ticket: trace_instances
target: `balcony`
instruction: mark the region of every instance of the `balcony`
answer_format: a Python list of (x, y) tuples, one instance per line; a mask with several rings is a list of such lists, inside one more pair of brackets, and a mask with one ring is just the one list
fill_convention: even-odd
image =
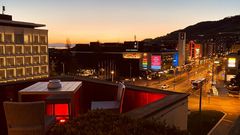
[[(183, 94), (165, 91), (158, 90), (149, 88), (127, 85), (125, 95), (123, 101), (123, 105), (122, 112), (132, 117), (139, 118), (150, 118), (156, 116), (160, 116), (164, 117), (166, 122), (177, 124), (173, 122), (171, 120), (172, 117), (181, 117), (182, 121), (180, 127), (182, 129), (186, 128), (185, 117), (187, 118), (187, 94)], [(61, 80), (70, 81), (82, 81), (82, 86), (74, 96), (75, 113), (81, 115), (85, 113), (90, 110), (92, 101), (108, 101), (115, 100), (117, 93), (117, 84), (109, 82), (102, 81), (83, 78), (61, 78)], [(17, 83), (8, 84), (4, 84), (0, 85), (3, 89), (0, 91), (1, 101), (11, 100), (18, 101), (18, 91), (40, 81), (47, 81), (52, 78), (46, 78), (48, 79), (34, 80), (30, 81), (30, 80)], [(44, 100), (48, 96), (42, 95), (25, 95), (22, 97), (23, 101), (35, 101)], [(5, 117), (1, 117), (0, 116), (0, 121), (1, 129), (0, 134), (6, 134), (7, 130), (5, 121)], [(67, 111), (62, 109), (62, 106), (58, 106), (61, 108), (56, 108), (57, 113), (64, 113)], [(3, 109), (0, 105), (0, 115), (4, 116)], [(186, 111), (186, 113), (181, 112), (177, 109), (182, 109)]]

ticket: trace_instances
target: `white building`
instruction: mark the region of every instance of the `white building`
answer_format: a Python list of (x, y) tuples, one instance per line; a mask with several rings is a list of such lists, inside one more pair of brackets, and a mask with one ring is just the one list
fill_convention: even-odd
[(48, 77), (49, 73), (48, 68), (48, 31), (41, 29), (35, 29), (38, 27), (43, 27), (46, 25), (26, 22), (13, 21), (12, 16), (0, 14), (0, 83), (32, 79)]

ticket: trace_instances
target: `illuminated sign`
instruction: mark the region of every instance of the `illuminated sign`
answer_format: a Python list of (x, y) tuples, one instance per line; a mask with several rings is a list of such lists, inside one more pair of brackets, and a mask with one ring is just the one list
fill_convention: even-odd
[(236, 67), (236, 58), (228, 58), (228, 67)]
[(178, 53), (175, 53), (173, 56), (173, 66), (176, 67), (179, 65), (178, 62), (178, 57), (179, 59)]
[(161, 68), (161, 56), (157, 55), (153, 55), (152, 57), (151, 55), (151, 69), (156, 70), (160, 70)]
[(148, 62), (147, 53), (144, 53), (143, 56), (142, 63), (142, 67), (143, 69), (147, 69), (148, 66)]
[(141, 53), (123, 53), (123, 58), (128, 59), (140, 59), (141, 57)]
[(235, 78), (236, 75), (226, 75), (226, 79), (227, 81), (231, 81), (232, 78)]

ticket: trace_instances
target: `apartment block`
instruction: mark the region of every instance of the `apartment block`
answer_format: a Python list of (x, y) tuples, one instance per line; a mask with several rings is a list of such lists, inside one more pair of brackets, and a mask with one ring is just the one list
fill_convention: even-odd
[(27, 80), (31, 79), (44, 78), (49, 76), (48, 47), (48, 30), (43, 29), (41, 28), (46, 26), (42, 24), (31, 23), (27, 22), (13, 21), (12, 16), (0, 14), (0, 83), (12, 82), (16, 81)]

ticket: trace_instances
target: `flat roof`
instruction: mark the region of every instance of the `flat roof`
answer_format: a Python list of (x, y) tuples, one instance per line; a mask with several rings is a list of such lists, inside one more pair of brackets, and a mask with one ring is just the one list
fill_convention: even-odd
[(27, 22), (15, 21), (4, 19), (0, 19), (0, 26), (13, 26), (18, 27), (31, 28), (40, 27), (44, 27), (47, 25), (41, 24), (39, 24)]

